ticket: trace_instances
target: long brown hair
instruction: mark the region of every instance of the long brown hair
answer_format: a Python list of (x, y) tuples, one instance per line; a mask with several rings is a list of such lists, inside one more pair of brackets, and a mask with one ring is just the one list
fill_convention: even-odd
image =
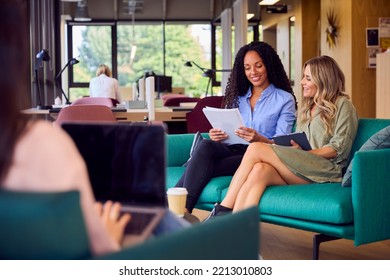
[(317, 91), (314, 98), (304, 98), (302, 107), (299, 113), (298, 122), (305, 122), (311, 119), (310, 111), (314, 104), (317, 106), (322, 123), (326, 129), (325, 133), (333, 136), (333, 128), (335, 116), (337, 111), (336, 102), (339, 97), (343, 96), (349, 98), (347, 94), (345, 94), (345, 76), (337, 63), (333, 58), (323, 55), (325, 56), (314, 57), (306, 62), (303, 67), (303, 72), (308, 65), (309, 65), (313, 83), (317, 86)]
[(2, 28), (0, 32), (0, 61), (1, 65), (0, 82), (0, 103), (2, 107), (0, 111), (0, 127), (1, 131), (0, 142), (0, 184), (4, 179), (12, 163), (12, 158), (17, 140), (23, 132), (28, 120), (22, 116), (20, 112), (21, 108), (21, 94), (29, 94), (28, 82), (28, 66), (24, 54), (28, 53), (28, 41), (27, 0), (15, 0), (13, 1), (1, 1), (0, 18)]

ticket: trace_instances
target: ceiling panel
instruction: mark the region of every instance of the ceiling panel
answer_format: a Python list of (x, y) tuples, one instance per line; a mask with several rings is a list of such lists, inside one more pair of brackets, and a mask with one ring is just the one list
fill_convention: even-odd
[[(136, 21), (141, 20), (199, 20), (210, 21), (218, 18), (222, 11), (226, 8), (230, 8), (234, 1), (224, 0), (87, 0), (89, 16), (95, 20), (132, 20), (132, 15), (129, 11), (129, 1), (137, 1), (136, 5), (141, 5), (141, 9), (137, 9), (134, 15)], [(76, 12), (77, 3), (73, 2), (62, 2), (62, 14), (69, 14), (72, 18)], [(248, 7), (249, 13), (255, 13), (254, 20), (258, 20), (260, 13), (260, 7), (257, 0), (248, 0)], [(164, 2), (166, 9), (164, 12)]]

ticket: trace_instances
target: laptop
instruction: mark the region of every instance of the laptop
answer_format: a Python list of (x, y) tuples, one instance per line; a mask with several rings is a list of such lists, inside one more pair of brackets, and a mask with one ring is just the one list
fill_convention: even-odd
[(139, 123), (135, 124), (124, 123), (112, 124), (80, 123), (66, 123), (61, 126), (72, 138), (86, 163), (94, 195), (97, 201), (103, 202), (108, 200), (117, 201), (122, 204), (122, 212), (131, 213), (131, 220), (125, 230), (124, 245), (132, 245), (141, 242), (150, 237), (167, 210), (167, 202), (165, 190), (165, 133), (163, 127), (143, 124)]

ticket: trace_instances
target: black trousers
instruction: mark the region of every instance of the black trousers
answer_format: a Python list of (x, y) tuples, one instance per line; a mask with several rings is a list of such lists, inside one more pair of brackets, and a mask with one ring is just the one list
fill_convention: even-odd
[(225, 176), (233, 175), (239, 166), (248, 145), (232, 145), (226, 146), (225, 144), (207, 139), (204, 139), (197, 147), (193, 154), (183, 175), (177, 183), (175, 187), (183, 187), (187, 188), (188, 193), (186, 207), (191, 213), (195, 206), (201, 193), (212, 177)]

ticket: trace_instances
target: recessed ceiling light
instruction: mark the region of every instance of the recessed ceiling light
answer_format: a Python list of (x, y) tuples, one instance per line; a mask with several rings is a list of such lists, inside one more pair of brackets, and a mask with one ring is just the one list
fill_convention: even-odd
[(263, 0), (259, 2), (259, 5), (273, 5), (280, 0)]
[(247, 20), (252, 19), (250, 18), (254, 17), (254, 14), (252, 13), (248, 13), (247, 16)]

